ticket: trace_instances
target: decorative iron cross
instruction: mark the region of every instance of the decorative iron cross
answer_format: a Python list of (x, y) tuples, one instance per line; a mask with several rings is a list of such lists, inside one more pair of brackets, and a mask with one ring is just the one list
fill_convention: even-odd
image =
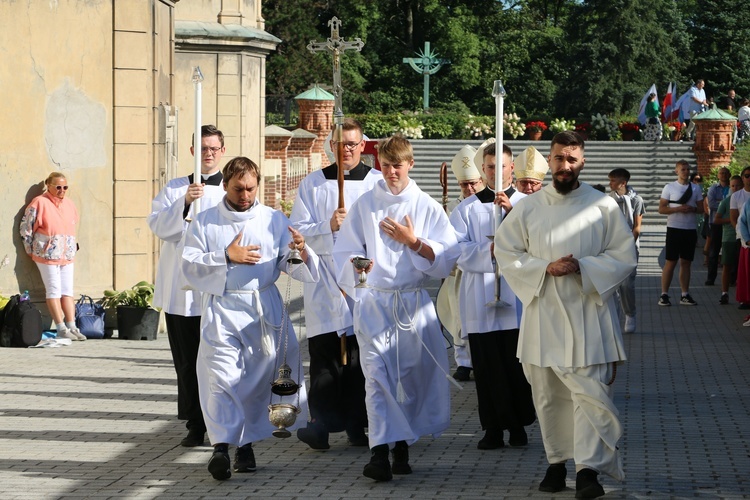
[(445, 64), (450, 64), (450, 60), (438, 58), (437, 52), (431, 52), (430, 47), (430, 42), (425, 42), (424, 52), (421, 51), (416, 53), (418, 57), (414, 58), (403, 58), (403, 63), (408, 63), (416, 72), (424, 75), (423, 108), (428, 110), (429, 106), (429, 76), (435, 73)]
[(343, 89), (341, 84), (340, 63), (340, 53), (346, 50), (354, 50), (361, 51), (364, 44), (359, 37), (355, 38), (354, 41), (346, 41), (338, 35), (341, 22), (337, 17), (333, 17), (328, 23), (331, 28), (331, 35), (326, 42), (316, 42), (312, 41), (307, 45), (307, 49), (312, 52), (331, 51), (333, 55), (333, 89), (335, 100), (335, 106), (334, 115), (338, 117), (343, 117), (342, 100)]

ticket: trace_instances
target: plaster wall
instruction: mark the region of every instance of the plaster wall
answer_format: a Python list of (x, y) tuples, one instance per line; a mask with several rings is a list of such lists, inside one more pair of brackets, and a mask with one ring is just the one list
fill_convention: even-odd
[(263, 25), (258, 25), (258, 21), (262, 23), (261, 14), (261, 0), (185, 0), (177, 4), (178, 19), (188, 21), (200, 21), (219, 22), (225, 24), (238, 24), (263, 29)]
[(0, 168), (4, 182), (0, 183), (0, 198), (3, 202), (4, 217), (0, 218), (0, 293), (7, 295), (27, 288), (35, 301), (44, 300), (44, 288), (35, 265), (25, 253), (18, 234), (18, 226), (25, 207), (34, 197), (42, 193), (43, 181), (51, 171), (61, 171), (67, 176), (70, 187), (68, 195), (76, 204), (82, 219), (78, 233), (80, 250), (75, 269), (76, 292), (98, 294), (112, 283), (113, 216), (113, 194), (112, 185), (113, 149), (112, 42), (113, 6), (108, 0), (80, 2), (41, 2), (27, 1), (0, 2), (0, 19), (8, 20), (0, 31), (0, 58), (6, 63), (0, 66), (0, 87), (4, 92), (3, 105), (0, 109), (0, 133), (6, 144), (0, 151)]
[(224, 133), (226, 152), (222, 160), (222, 167), (235, 156), (245, 156), (257, 162), (263, 171), (263, 151), (262, 134), (265, 119), (264, 88), (265, 81), (261, 77), (264, 73), (265, 55), (255, 55), (242, 52), (205, 52), (191, 51), (175, 53), (175, 102), (179, 110), (178, 147), (178, 161), (177, 176), (187, 175), (193, 171), (193, 159), (190, 150), (195, 123), (195, 94), (191, 76), (195, 65), (200, 66), (203, 75), (201, 116), (203, 124), (214, 124)]

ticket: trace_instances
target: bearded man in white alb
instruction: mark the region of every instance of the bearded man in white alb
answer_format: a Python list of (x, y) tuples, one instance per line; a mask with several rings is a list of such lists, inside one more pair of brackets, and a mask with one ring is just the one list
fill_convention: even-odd
[(518, 355), (530, 384), (549, 466), (539, 489), (545, 492), (557, 492), (566, 488), (566, 461), (571, 458), (576, 462), (576, 498), (594, 498), (605, 494), (597, 478), (600, 472), (619, 480), (625, 478), (616, 445), (623, 432), (612, 396), (617, 363), (626, 359), (618, 318), (614, 292), (636, 266), (634, 240), (616, 203), (612, 198), (579, 181), (578, 176), (585, 163), (583, 139), (576, 132), (562, 132), (553, 137), (549, 161), (554, 183), (519, 201), (499, 228), (495, 237), (495, 255), (503, 276), (524, 305), (518, 350)]

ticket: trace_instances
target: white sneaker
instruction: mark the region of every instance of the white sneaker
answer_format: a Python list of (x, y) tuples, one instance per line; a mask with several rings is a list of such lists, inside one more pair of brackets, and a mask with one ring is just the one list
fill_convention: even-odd
[(80, 332), (77, 328), (71, 328), (73, 329), (69, 329), (69, 332), (76, 337), (76, 340), (80, 341), (84, 341), (88, 338)]
[(78, 339), (71, 331), (66, 329), (67, 330), (58, 330), (57, 334), (57, 338), (60, 339), (68, 339), (73, 341), (77, 341)]
[(635, 316), (632, 316), (626, 315), (625, 319), (624, 330), (625, 333), (631, 333), (635, 332), (636, 328), (636, 320)]
[(750, 327), (750, 319), (747, 319), (743, 324), (743, 326), (748, 327)]

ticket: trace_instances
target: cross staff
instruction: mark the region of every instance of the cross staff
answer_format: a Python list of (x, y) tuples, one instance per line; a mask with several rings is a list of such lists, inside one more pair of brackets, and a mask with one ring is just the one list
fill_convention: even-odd
[[(316, 42), (312, 41), (307, 45), (307, 49), (312, 52), (331, 51), (333, 56), (333, 88), (335, 100), (334, 118), (336, 127), (333, 137), (337, 146), (336, 151), (338, 198), (338, 208), (344, 208), (344, 177), (343, 162), (344, 154), (343, 131), (343, 115), (342, 99), (343, 89), (341, 84), (340, 65), (340, 55), (342, 51), (351, 50), (361, 51), (364, 44), (359, 37), (351, 41), (346, 41), (338, 35), (341, 22), (337, 17), (333, 17), (328, 23), (331, 28), (331, 35), (326, 42)], [(341, 357), (342, 365), (348, 365), (346, 342), (346, 334), (341, 337)]]
[(316, 42), (312, 41), (307, 45), (307, 49), (312, 52), (331, 51), (333, 55), (333, 88), (335, 100), (335, 106), (334, 115), (343, 117), (342, 104), (342, 97), (343, 89), (341, 85), (340, 66), (340, 52), (348, 50), (354, 50), (361, 51), (364, 44), (360, 38), (355, 38), (354, 41), (346, 41), (338, 35), (341, 22), (337, 17), (333, 17), (328, 23), (331, 28), (331, 35), (326, 42)]
[(342, 51), (351, 50), (361, 51), (364, 44), (359, 37), (352, 41), (346, 41), (338, 35), (341, 22), (337, 17), (333, 17), (328, 23), (331, 28), (331, 35), (326, 42), (316, 42), (312, 41), (307, 45), (307, 49), (312, 52), (331, 51), (333, 55), (333, 88), (335, 100), (334, 116), (336, 128), (333, 138), (337, 144), (336, 155), (336, 160), (338, 168), (338, 208), (344, 208), (344, 175), (342, 167), (344, 154), (343, 133), (342, 125), (343, 121), (342, 100), (343, 89), (341, 85), (340, 66), (340, 55)]

